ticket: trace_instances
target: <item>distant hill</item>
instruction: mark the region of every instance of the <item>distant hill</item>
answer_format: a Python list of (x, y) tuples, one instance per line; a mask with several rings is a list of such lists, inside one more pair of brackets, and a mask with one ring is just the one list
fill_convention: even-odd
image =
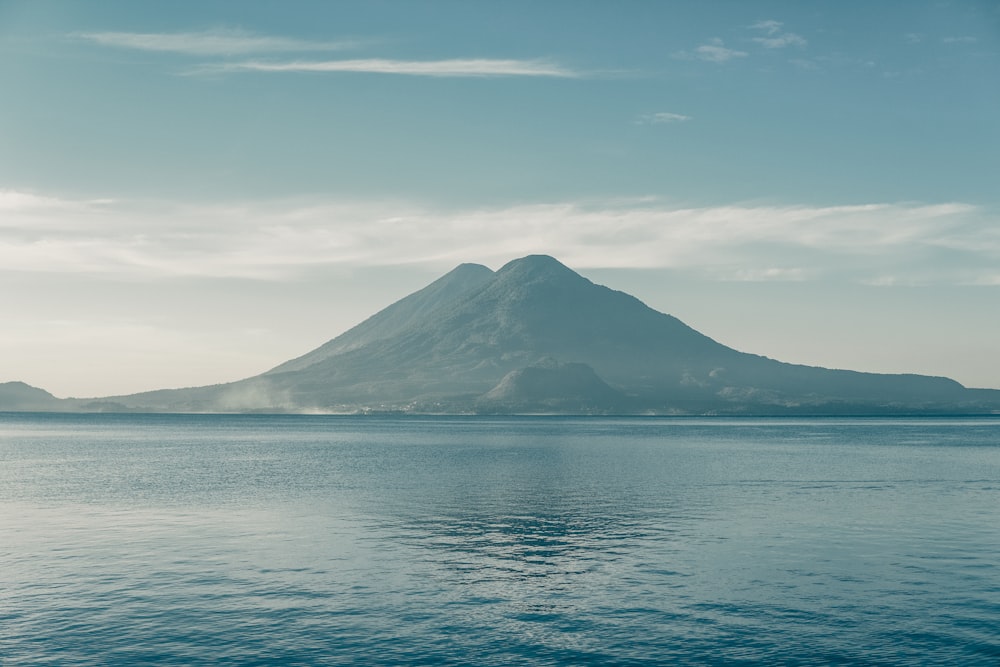
[(10, 382), (0, 383), (0, 410), (13, 411), (35, 411), (58, 410), (62, 407), (60, 400), (48, 392), (21, 382)]
[(580, 363), (561, 364), (554, 361), (548, 361), (511, 371), (491, 390), (477, 399), (476, 406), (478, 411), (502, 413), (535, 412), (546, 409), (556, 413), (583, 413), (604, 412), (627, 409), (628, 401), (624, 395), (601, 380), (590, 366)]
[(951, 379), (927, 376), (874, 374), (788, 364), (726, 347), (671, 316), (653, 310), (634, 297), (591, 282), (551, 257), (537, 254), (512, 261), (495, 272), (481, 265), (465, 264), (316, 349), (256, 377), (224, 385), (152, 392), (88, 401), (65, 401), (65, 409), (177, 411), (392, 411), (438, 413), (701, 414), (884, 414), (981, 413), (1000, 410), (1000, 391), (967, 389)]

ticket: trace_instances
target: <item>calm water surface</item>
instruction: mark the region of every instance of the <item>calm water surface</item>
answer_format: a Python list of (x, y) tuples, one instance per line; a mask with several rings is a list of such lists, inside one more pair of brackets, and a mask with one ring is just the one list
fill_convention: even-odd
[(408, 665), (753, 664), (1000, 665), (1000, 419), (842, 420), (761, 420), (38, 415), (6, 414), (0, 421), (0, 664), (353, 664)]

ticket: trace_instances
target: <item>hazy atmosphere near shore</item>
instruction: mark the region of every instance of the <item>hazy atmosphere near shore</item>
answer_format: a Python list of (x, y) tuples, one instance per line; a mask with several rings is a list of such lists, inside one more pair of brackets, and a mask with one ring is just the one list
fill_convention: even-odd
[(533, 252), (552, 255), (593, 281), (630, 293), (730, 347), (791, 362), (878, 372), (908, 372), (951, 377), (967, 386), (1000, 388), (1000, 144), (1000, 6), (993, 2), (550, 2), (39, 2), (0, 0), (0, 380), (22, 380), (61, 396), (99, 396), (237, 380), (304, 353), (465, 261), (492, 267)]

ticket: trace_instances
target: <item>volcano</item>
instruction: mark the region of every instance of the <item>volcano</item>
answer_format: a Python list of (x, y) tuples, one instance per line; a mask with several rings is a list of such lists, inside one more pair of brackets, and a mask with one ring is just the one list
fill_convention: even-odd
[(948, 378), (903, 374), (877, 374), (789, 364), (732, 349), (696, 331), (673, 316), (652, 309), (631, 295), (595, 284), (548, 255), (533, 255), (510, 262), (495, 272), (478, 264), (464, 264), (316, 349), (257, 376), (229, 384), (151, 392), (93, 400), (67, 399), (65, 409), (198, 412), (342, 412), (630, 414), (726, 414), (730, 415), (986, 413), (1000, 409), (1000, 390), (968, 389)]

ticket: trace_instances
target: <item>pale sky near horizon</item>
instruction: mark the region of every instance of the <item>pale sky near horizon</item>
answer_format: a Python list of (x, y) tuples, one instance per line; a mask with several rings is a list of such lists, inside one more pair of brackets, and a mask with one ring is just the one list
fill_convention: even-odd
[(464, 261), (497, 267), (527, 253), (549, 253), (596, 282), (626, 291), (731, 347), (791, 362), (868, 371), (946, 375), (970, 386), (1000, 388), (1000, 5), (987, 0), (867, 2), (389, 2), (172, 2), (0, 0), (0, 381), (21, 380), (63, 396), (97, 396), (230, 381), (258, 373), (319, 345)]

